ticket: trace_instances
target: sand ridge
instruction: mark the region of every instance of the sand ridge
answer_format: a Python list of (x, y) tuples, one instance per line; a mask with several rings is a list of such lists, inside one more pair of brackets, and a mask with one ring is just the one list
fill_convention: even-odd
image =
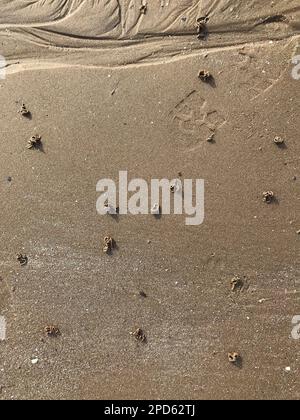
[[(0, 0), (0, 33), (6, 49), (1, 52), (7, 60), (8, 73), (22, 70), (26, 68), (44, 68), (66, 66), (74, 66), (111, 67), (165, 62), (170, 59), (183, 57), (208, 50), (214, 50), (258, 43), (267, 43), (271, 41), (292, 40), (300, 35), (300, 8), (298, 0), (273, 2), (253, 0), (250, 2), (226, 0), (209, 1), (205, 0), (157, 0), (153, 1), (141, 0), (46, 0), (42, 1)], [(208, 35), (207, 39), (198, 39), (196, 24), (198, 17), (206, 17), (207, 21)]]
[[(210, 23), (210, 27), (213, 32), (224, 31), (236, 31), (254, 28), (258, 25), (272, 23), (272, 17), (279, 23), (284, 23), (280, 26), (299, 25), (299, 14), (300, 6), (297, 0), (288, 1), (288, 0), (273, 2), (257, 0), (248, 1), (216, 0), (212, 1), (204, 0), (151, 0), (74, 0), (37, 0), (33, 1), (25, 0), (0, 0), (0, 28), (21, 28), (25, 31), (30, 27), (48, 32), (51, 41), (51, 33), (67, 37), (73, 37), (85, 39), (129, 39), (146, 35), (150, 36), (195, 33), (196, 18), (207, 16)], [(288, 18), (281, 20), (275, 18), (281, 16)]]

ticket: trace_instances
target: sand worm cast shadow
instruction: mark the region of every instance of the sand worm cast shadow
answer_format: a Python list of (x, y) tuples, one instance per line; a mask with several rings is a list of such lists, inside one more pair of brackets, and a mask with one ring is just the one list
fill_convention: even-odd
[(209, 105), (208, 101), (200, 96), (199, 92), (193, 91), (177, 104), (175, 108), (171, 113), (174, 121), (177, 123), (179, 131), (191, 139), (192, 144), (197, 146), (198, 144), (206, 141), (212, 135), (216, 133), (226, 124), (226, 120), (223, 116), (222, 113)]

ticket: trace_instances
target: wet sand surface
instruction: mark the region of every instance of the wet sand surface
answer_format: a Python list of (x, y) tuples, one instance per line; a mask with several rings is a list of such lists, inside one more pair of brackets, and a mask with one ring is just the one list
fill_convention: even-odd
[[(148, 4), (146, 15), (140, 16), (140, 2), (116, 1), (34, 2), (0, 0), (0, 20), (1, 54), (7, 58), (7, 78), (0, 81), (2, 140), (0, 144), (1, 243), (0, 254), (0, 313), (7, 321), (7, 338), (0, 343), (0, 398), (5, 399), (176, 399), (300, 399), (299, 361), (300, 343), (291, 338), (292, 318), (299, 313), (299, 253), (300, 207), (299, 82), (292, 78), (291, 58), (299, 53), (299, 1), (273, 2), (272, 10), (265, 1), (239, 2), (220, 1), (208, 2), (190, 1)], [(136, 216), (102, 217), (96, 213), (96, 182), (102, 178), (118, 179), (118, 170), (128, 170), (130, 178), (176, 178), (181, 171), (183, 178), (205, 179), (205, 222), (200, 226), (186, 227), (184, 216)], [(198, 40), (194, 27), (198, 15), (209, 15), (212, 34), (206, 40)], [(116, 240), (118, 248), (111, 256), (102, 254), (102, 240), (108, 234)], [(26, 149), (28, 139), (38, 132), (42, 137), (42, 150)], [(201, 68), (210, 71), (216, 81), (214, 86), (201, 82), (197, 76)], [(61, 333), (57, 338), (45, 336), (45, 325), (58, 325)], [(137, 342), (130, 333), (138, 328), (145, 330), (147, 342)], [(241, 366), (229, 364), (228, 352), (238, 352), (242, 358)], [(241, 290), (231, 291), (231, 278), (239, 275), (244, 285)], [(269, 206), (263, 201), (264, 191), (273, 191), (277, 199)], [(25, 119), (18, 112), (24, 102), (33, 116)], [(28, 256), (28, 264), (21, 267), (17, 254)], [(276, 136), (285, 138), (285, 148), (273, 143)], [(269, 18), (283, 14), (287, 20)], [(206, 142), (214, 133), (215, 143)]]

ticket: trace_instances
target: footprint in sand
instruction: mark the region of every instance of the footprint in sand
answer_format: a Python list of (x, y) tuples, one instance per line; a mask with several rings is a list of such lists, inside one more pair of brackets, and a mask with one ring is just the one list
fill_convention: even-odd
[(226, 124), (226, 120), (222, 113), (214, 108), (210, 103), (199, 94), (199, 92), (193, 91), (177, 104), (171, 114), (174, 121), (177, 125), (179, 131), (183, 134), (187, 136), (189, 143), (188, 147), (196, 147), (200, 143), (207, 141), (208, 138), (216, 133)]

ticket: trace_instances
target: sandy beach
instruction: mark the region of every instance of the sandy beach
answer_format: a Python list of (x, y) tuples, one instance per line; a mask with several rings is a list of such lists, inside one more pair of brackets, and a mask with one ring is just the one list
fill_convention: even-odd
[[(293, 318), (300, 314), (299, 249), (300, 233), (300, 145), (299, 141), (300, 81), (292, 77), (292, 58), (300, 55), (300, 0), (278, 1), (252, 0), (178, 1), (98, 0), (54, 1), (0, 0), (0, 54), (5, 60), (5, 76), (0, 82), (2, 139), (0, 143), (1, 244), (0, 251), (0, 314), (6, 321), (6, 338), (0, 341), (0, 399), (300, 399), (300, 341), (292, 337)], [(118, 181), (119, 171), (128, 171), (130, 178), (204, 179), (205, 183), (205, 220), (200, 226), (185, 226), (184, 215), (99, 216), (96, 210), (96, 184), (103, 177)], [(115, 239), (117, 246), (111, 256), (101, 252), (106, 235)], [(205, 83), (197, 77), (202, 69), (209, 72), (215, 83)], [(41, 135), (41, 147), (27, 148), (32, 135)], [(147, 338), (144, 343), (131, 333), (142, 328)], [(46, 326), (58, 326), (58, 336), (45, 333)], [(238, 353), (239, 365), (228, 361), (228, 353)], [(205, 36), (199, 33), (199, 18), (205, 24)], [(264, 201), (264, 192), (273, 192), (271, 203)], [(22, 103), (31, 114), (21, 116)], [(238, 279), (237, 287), (233, 287), (232, 279)]]

